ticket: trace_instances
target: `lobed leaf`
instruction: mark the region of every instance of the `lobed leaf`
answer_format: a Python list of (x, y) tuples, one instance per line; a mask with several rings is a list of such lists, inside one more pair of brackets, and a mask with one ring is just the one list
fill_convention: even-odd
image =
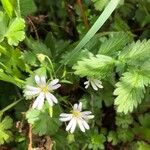
[(103, 55), (99, 55), (93, 56), (92, 54), (89, 58), (85, 58), (80, 61), (77, 62), (77, 66), (76, 64), (73, 68), (75, 70), (75, 74), (78, 75), (82, 77), (86, 76), (93, 77), (93, 76), (99, 78), (104, 78), (111, 73), (112, 70), (114, 66), (115, 60), (112, 58), (108, 56)]
[(115, 54), (119, 51), (123, 49), (125, 45), (131, 41), (132, 40), (131, 35), (128, 34), (124, 32), (120, 32), (113, 34), (108, 38), (110, 39), (105, 40), (102, 44), (100, 48), (98, 53), (100, 54), (107, 55), (111, 56)]
[(4, 142), (8, 142), (10, 139), (12, 135), (12, 133), (8, 130), (11, 129), (13, 121), (12, 120), (10, 117), (6, 116), (0, 123), (0, 144), (4, 144)]
[(133, 111), (134, 108), (137, 108), (138, 104), (140, 104), (141, 103), (143, 98), (144, 98), (145, 89), (145, 85), (146, 87), (150, 81), (148, 77), (147, 79), (147, 76), (142, 75), (137, 72), (128, 72), (124, 73), (122, 78), (121, 79), (116, 85), (117, 88), (115, 89), (114, 94), (115, 95), (117, 95), (117, 98), (115, 100), (115, 104), (117, 107), (117, 112), (124, 113), (126, 114)]

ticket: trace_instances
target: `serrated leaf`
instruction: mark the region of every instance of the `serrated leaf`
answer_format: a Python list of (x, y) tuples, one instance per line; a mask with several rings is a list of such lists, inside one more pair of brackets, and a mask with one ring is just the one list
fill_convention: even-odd
[(133, 109), (137, 107), (141, 102), (144, 97), (145, 87), (149, 82), (149, 79), (147, 77), (143, 76), (137, 72), (128, 72), (124, 73), (122, 78), (121, 79), (116, 85), (117, 88), (115, 89), (114, 94), (115, 95), (117, 95), (117, 98), (115, 100), (115, 104), (117, 107), (117, 112), (122, 112), (126, 114), (133, 111)]
[(117, 132), (114, 131), (110, 131), (107, 137), (108, 142), (111, 142), (113, 146), (114, 145), (117, 145), (120, 140), (118, 139)]
[(76, 74), (82, 77), (87, 76), (89, 77), (104, 78), (111, 73), (112, 70), (115, 62), (115, 60), (108, 56), (103, 55), (99, 55), (93, 56), (92, 54), (89, 58), (85, 58), (80, 61), (78, 61), (76, 65), (72, 68), (75, 70), (75, 74)]
[(90, 141), (91, 139), (89, 146), (87, 146), (91, 149), (104, 149), (104, 143), (106, 140), (105, 136), (102, 134), (93, 134), (92, 136), (91, 134), (91, 138)]
[(32, 109), (28, 111), (27, 110), (26, 117), (29, 123), (33, 124), (33, 123), (39, 119), (38, 116), (39, 118), (40, 111), (36, 109)]
[(116, 116), (116, 124), (118, 127), (127, 128), (128, 128), (131, 123), (132, 125), (133, 119), (131, 115), (120, 115), (122, 114)]
[(130, 141), (132, 141), (134, 137), (134, 135), (132, 131), (133, 130), (119, 128), (117, 131), (118, 137), (118, 139), (122, 139), (120, 140), (125, 143), (125, 142)]
[(7, 37), (8, 41), (9, 44), (12, 45), (17, 46), (21, 40), (22, 41), (25, 37), (25, 33), (24, 30), (25, 26), (25, 22), (24, 19), (20, 18), (17, 18), (15, 19), (11, 22), (7, 31), (5, 35)]
[(119, 56), (119, 60), (128, 64), (133, 64), (137, 65), (137, 64), (141, 65), (141, 63), (147, 61), (149, 58), (150, 60), (150, 40), (146, 41), (148, 40), (144, 40), (141, 42), (142, 41), (137, 41), (136, 43), (134, 42), (128, 46), (126, 47), (125, 48), (120, 54)]
[(11, 19), (9, 22), (9, 20), (7, 15), (6, 15), (2, 12), (0, 12), (0, 41), (1, 43), (4, 39), (6, 37), (10, 46), (11, 45), (17, 46), (21, 40), (22, 41), (25, 38), (25, 34), (24, 29), (25, 27), (25, 23), (24, 19), (20, 18)]
[(4, 142), (9, 142), (10, 138), (11, 138), (12, 134), (9, 130), (12, 126), (13, 121), (12, 120), (10, 117), (6, 116), (0, 123), (0, 144), (4, 144)]
[(132, 38), (131, 39), (131, 35), (128, 34), (123, 32), (118, 32), (120, 33), (115, 33), (111, 35), (110, 35), (109, 39), (105, 40), (102, 44), (98, 52), (100, 54), (111, 56), (117, 53), (118, 51), (123, 49), (126, 44), (130, 42)]
[[(60, 122), (58, 118), (59, 111), (60, 111), (58, 107), (59, 106), (54, 106), (53, 109), (53, 117), (50, 117), (49, 113), (48, 112), (46, 107), (44, 111), (34, 110), (33, 109), (27, 112), (26, 117), (28, 120), (28, 122), (32, 124), (33, 129), (33, 133), (37, 134), (41, 136), (42, 135), (49, 134), (53, 135), (52, 134), (56, 133), (61, 123)], [(49, 104), (48, 107), (49, 109)]]
[(51, 57), (51, 50), (43, 43), (39, 41), (36, 41), (32, 39), (27, 38), (26, 37), (25, 42), (27, 46), (33, 53), (33, 54), (37, 55), (38, 54), (43, 54), (48, 56)]

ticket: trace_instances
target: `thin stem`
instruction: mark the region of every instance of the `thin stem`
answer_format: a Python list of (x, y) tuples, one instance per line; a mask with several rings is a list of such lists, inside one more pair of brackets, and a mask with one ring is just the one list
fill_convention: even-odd
[(54, 73), (54, 68), (51, 60), (47, 55), (46, 57), (48, 60), (51, 66), (52, 71), (55, 78), (56, 78), (55, 71)]
[(29, 130), (28, 137), (29, 139), (28, 150), (32, 150), (32, 126), (33, 125), (29, 124)]
[(77, 0), (77, 4), (79, 5), (79, 10), (80, 8), (81, 15), (83, 19), (83, 21), (85, 25), (86, 28), (89, 29), (89, 25), (87, 17), (84, 12), (83, 7), (81, 0)]

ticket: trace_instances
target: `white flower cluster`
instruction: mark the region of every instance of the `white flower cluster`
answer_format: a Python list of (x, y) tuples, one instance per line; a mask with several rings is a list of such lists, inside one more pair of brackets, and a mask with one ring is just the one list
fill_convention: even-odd
[[(35, 81), (37, 85), (38, 86), (35, 86), (27, 85), (24, 91), (25, 96), (29, 96), (33, 98), (36, 98), (34, 102), (32, 107), (33, 109), (37, 108), (37, 109), (41, 110), (44, 104), (44, 102), (45, 98), (48, 102), (51, 107), (52, 105), (53, 107), (54, 103), (58, 103), (58, 101), (56, 97), (52, 94), (54, 90), (58, 89), (61, 85), (58, 82), (60, 81), (57, 79), (55, 79), (50, 82), (47, 83), (46, 81), (46, 77), (44, 76), (41, 77), (37, 75), (35, 77)], [(78, 104), (74, 104), (73, 110), (72, 110), (70, 114), (64, 113), (60, 114), (60, 118), (59, 120), (63, 122), (70, 121), (66, 128), (66, 131), (70, 131), (72, 133), (74, 132), (77, 125), (78, 125), (82, 132), (86, 132), (85, 131), (86, 128), (87, 130), (90, 128), (87, 122), (90, 119), (94, 118), (94, 115), (92, 115), (92, 112), (88, 111), (82, 111), (82, 104), (81, 102)]]
[(46, 78), (45, 76), (39, 77), (37, 74), (35, 77), (35, 81), (37, 85), (36, 87), (28, 85), (27, 85), (25, 90), (24, 92), (25, 96), (29, 96), (36, 97), (36, 99), (33, 104), (33, 108), (35, 108), (42, 109), (42, 108), (44, 104), (44, 102), (45, 98), (48, 102), (50, 106), (53, 106), (53, 104), (58, 102), (58, 101), (54, 95), (53, 96), (52, 92), (57, 89), (62, 85), (58, 84), (59, 80), (57, 79), (52, 80), (50, 83), (46, 83)]
[(84, 83), (86, 89), (91, 85), (93, 89), (97, 91), (99, 87), (100, 88), (103, 88), (102, 83), (99, 79), (91, 78), (87, 78), (89, 79), (85, 82)]
[(85, 129), (87, 129), (88, 131), (89, 127), (89, 126), (87, 122), (88, 120), (94, 118), (94, 115), (90, 115), (93, 113), (89, 111), (82, 111), (82, 103), (80, 102), (78, 106), (78, 104), (74, 104), (73, 110), (72, 110), (70, 114), (68, 114), (64, 113), (60, 114), (60, 121), (64, 122), (69, 121), (70, 121), (66, 128), (66, 131), (69, 131), (69, 129), (71, 133), (73, 133), (77, 125), (78, 125), (81, 131), (84, 132), (85, 132)]

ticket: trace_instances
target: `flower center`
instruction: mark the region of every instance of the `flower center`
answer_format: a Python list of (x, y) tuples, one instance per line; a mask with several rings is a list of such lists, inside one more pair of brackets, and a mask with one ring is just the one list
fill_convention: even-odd
[(78, 111), (72, 110), (72, 113), (74, 117), (80, 117), (81, 115), (80, 111)]
[(46, 86), (42, 87), (41, 86), (41, 91), (45, 93), (49, 91), (47, 84)]

